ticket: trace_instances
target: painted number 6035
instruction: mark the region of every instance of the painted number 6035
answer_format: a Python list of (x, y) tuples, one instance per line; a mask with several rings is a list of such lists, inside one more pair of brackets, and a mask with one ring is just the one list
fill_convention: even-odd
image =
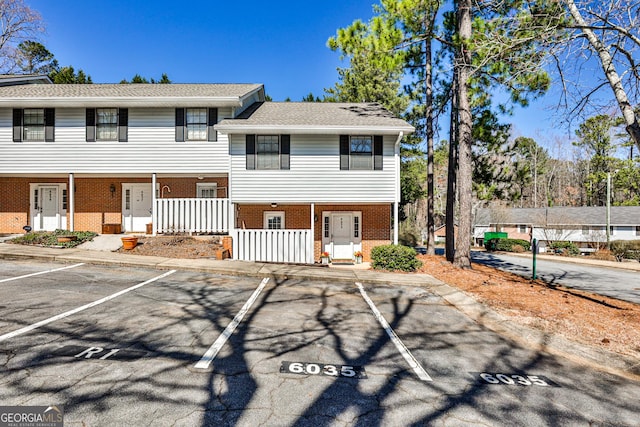
[(489, 373), (488, 373), (484, 372), (479, 374), (479, 376), (485, 383), (492, 384), (514, 385), (527, 386), (541, 386), (545, 387), (554, 386), (558, 386), (554, 382), (543, 376), (520, 374)]
[(358, 378), (367, 378), (363, 367), (346, 365), (322, 364), (316, 363), (294, 362), (282, 362), (280, 369), (280, 373), (289, 373), (305, 375), (320, 375), (337, 377)]

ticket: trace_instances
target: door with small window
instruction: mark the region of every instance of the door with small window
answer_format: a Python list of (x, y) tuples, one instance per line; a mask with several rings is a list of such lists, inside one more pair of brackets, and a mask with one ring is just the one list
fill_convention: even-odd
[(123, 184), (123, 198), (122, 202), (123, 220), (124, 231), (129, 232), (146, 232), (146, 224), (151, 223), (152, 219), (152, 188), (151, 184)]
[(66, 207), (66, 190), (63, 185), (40, 184), (31, 184), (31, 223), (34, 231), (52, 231), (66, 228), (66, 217), (65, 213)]
[(354, 256), (354, 251), (362, 251), (362, 245), (361, 212), (325, 212), (323, 215), (323, 245), (324, 251), (329, 252), (332, 259), (352, 260)]

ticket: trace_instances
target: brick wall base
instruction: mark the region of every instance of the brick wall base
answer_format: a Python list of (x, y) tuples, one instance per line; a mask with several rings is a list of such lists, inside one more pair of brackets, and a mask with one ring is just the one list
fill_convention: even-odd
[[(109, 178), (84, 178), (76, 176), (74, 180), (75, 191), (74, 196), (75, 213), (74, 218), (74, 229), (78, 231), (92, 231), (98, 233), (102, 233), (102, 224), (122, 224), (122, 183), (151, 183), (151, 178), (129, 178), (125, 177)], [(30, 188), (30, 183), (48, 183), (69, 184), (68, 178), (44, 178), (38, 177), (12, 178), (2, 177), (0, 181), (0, 233), (23, 233), (23, 226), (31, 225)], [(171, 193), (165, 193), (165, 197), (180, 198), (191, 198), (196, 197), (196, 183), (216, 183), (218, 187), (218, 197), (227, 197), (225, 190), (228, 184), (227, 177), (198, 179), (194, 178), (158, 178), (157, 182), (161, 189), (165, 184), (171, 189)], [(69, 214), (67, 220), (66, 228), (69, 229)]]

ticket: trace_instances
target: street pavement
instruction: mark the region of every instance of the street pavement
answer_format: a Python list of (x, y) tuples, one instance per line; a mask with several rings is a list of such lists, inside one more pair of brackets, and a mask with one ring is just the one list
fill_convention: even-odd
[(611, 373), (640, 381), (640, 363), (638, 359), (575, 343), (558, 336), (549, 336), (537, 330), (518, 325), (478, 302), (463, 292), (426, 274), (413, 274), (391, 273), (360, 268), (328, 268), (324, 266), (280, 264), (229, 260), (193, 259), (173, 259), (164, 257), (132, 255), (124, 253), (112, 252), (119, 243), (119, 236), (102, 235), (90, 245), (68, 249), (28, 246), (0, 243), (0, 259), (29, 259), (70, 263), (83, 263), (114, 266), (149, 268), (164, 270), (179, 270), (247, 277), (270, 278), (274, 280), (319, 280), (337, 283), (349, 283), (360, 282), (375, 285), (390, 285), (420, 287), (430, 290), (476, 322), (500, 334), (521, 344), (529, 346), (534, 342), (541, 349), (549, 353), (566, 357), (576, 362)]

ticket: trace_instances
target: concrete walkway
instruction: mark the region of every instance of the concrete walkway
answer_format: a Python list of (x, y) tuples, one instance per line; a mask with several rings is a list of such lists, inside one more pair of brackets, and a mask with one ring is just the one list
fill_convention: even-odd
[(347, 266), (340, 268), (330, 268), (318, 265), (296, 265), (226, 260), (196, 259), (174, 259), (163, 257), (132, 255), (124, 253), (111, 252), (113, 246), (120, 247), (119, 236), (104, 238), (105, 234), (91, 245), (84, 244), (80, 247), (64, 249), (19, 245), (0, 242), (0, 259), (33, 259), (37, 260), (133, 267), (169, 270), (173, 269), (195, 271), (217, 274), (279, 279), (316, 280), (345, 283), (361, 282), (373, 285), (418, 286), (429, 290), (480, 324), (522, 345), (529, 347), (533, 344), (538, 350), (562, 356), (595, 368), (640, 381), (640, 360), (573, 342), (559, 336), (550, 336), (540, 331), (519, 325), (478, 302), (470, 296), (426, 274), (411, 274), (384, 272), (366, 269), (367, 265)]

